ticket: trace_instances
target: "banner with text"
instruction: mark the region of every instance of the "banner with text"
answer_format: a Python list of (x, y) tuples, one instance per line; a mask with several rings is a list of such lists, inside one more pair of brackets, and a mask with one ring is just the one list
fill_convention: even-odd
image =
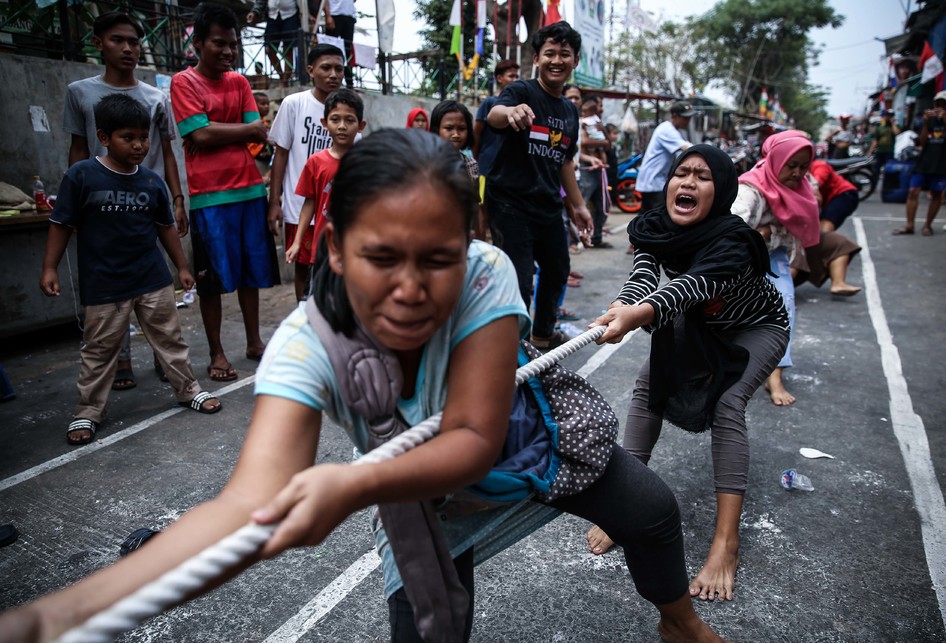
[(606, 56), (605, 39), (606, 6), (603, 0), (574, 0), (574, 14), (573, 27), (582, 35), (582, 44), (578, 66), (575, 71), (575, 79), (577, 84), (587, 87), (603, 87), (605, 78), (605, 60)]

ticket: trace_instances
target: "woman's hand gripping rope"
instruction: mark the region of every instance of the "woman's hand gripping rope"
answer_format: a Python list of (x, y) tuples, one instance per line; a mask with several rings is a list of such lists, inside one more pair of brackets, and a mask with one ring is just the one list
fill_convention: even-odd
[[(441, 415), (437, 414), (378, 447), (350, 465), (321, 465), (300, 473), (267, 505), (254, 512), (252, 522), (223, 539), (62, 636), (60, 643), (105, 643), (176, 604), (244, 559), (258, 552), (263, 558), (272, 558), (287, 548), (321, 542), (333, 528), (345, 518), (349, 507), (358, 501), (346, 487), (354, 466), (385, 461), (404, 453), (438, 434)], [(607, 327), (599, 325), (516, 370), (516, 385), (520, 384), (604, 335)], [(325, 488), (334, 489), (326, 495)]]

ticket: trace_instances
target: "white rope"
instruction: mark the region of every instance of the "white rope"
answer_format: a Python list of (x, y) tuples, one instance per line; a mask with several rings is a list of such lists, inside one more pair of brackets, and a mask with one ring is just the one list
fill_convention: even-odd
[[(160, 614), (259, 549), (273, 534), (279, 524), (263, 525), (250, 523), (199, 553), (90, 619), (82, 625), (67, 632), (58, 639), (59, 643), (107, 643), (122, 633), (132, 630), (149, 618)], [(432, 438), (438, 433), (441, 417), (438, 413), (388, 441), (353, 463), (357, 465), (377, 463), (393, 459)], [(516, 370), (516, 386), (520, 385), (601, 336), (606, 327), (600, 326), (591, 329)]]

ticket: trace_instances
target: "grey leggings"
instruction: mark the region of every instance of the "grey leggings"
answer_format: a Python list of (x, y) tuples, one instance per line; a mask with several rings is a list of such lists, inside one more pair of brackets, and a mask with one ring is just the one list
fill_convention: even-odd
[[(749, 361), (741, 378), (722, 394), (716, 406), (711, 431), (712, 454), (716, 492), (744, 495), (747, 485), (749, 458), (749, 448), (745, 412), (747, 402), (776, 366), (785, 352), (789, 336), (788, 332), (776, 328), (762, 327), (731, 333), (729, 339), (749, 352)], [(635, 385), (625, 427), (624, 448), (644, 463), (648, 463), (654, 446), (659, 438), (663, 419), (648, 409), (650, 361), (646, 360), (642, 367)]]

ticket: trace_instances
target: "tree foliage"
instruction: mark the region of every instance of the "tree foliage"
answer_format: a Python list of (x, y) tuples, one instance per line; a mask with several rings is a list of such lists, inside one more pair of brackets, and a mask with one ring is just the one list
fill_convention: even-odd
[(808, 36), (812, 29), (830, 26), (837, 29), (844, 19), (832, 9), (827, 0), (813, 0), (803, 3), (792, 0), (721, 0), (705, 14), (689, 22), (700, 47), (700, 56), (707, 66), (709, 74), (735, 97), (737, 108), (750, 112), (757, 112), (762, 89), (766, 88), (770, 97), (777, 94), (784, 109), (795, 118), (798, 127), (812, 131), (824, 121), (826, 100), (824, 91), (808, 84), (809, 65), (816, 64), (820, 52)]
[(706, 85), (711, 79), (705, 64), (701, 60), (692, 28), (687, 25), (664, 21), (656, 30), (642, 30), (626, 31), (615, 39), (611, 47), (608, 62), (608, 80), (612, 86), (647, 93), (682, 96), (702, 92)]

